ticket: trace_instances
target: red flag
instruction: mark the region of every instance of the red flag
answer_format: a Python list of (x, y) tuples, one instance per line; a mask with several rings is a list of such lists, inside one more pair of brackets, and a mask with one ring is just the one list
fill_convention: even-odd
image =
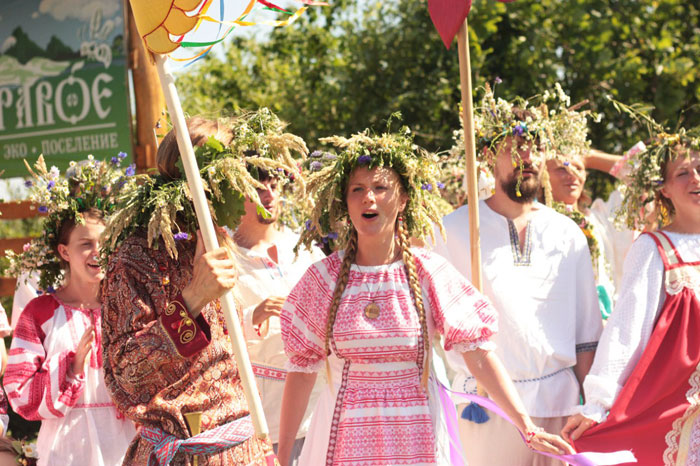
[[(449, 49), (454, 37), (458, 32), (469, 12), (471, 7), (471, 0), (428, 0), (428, 9), (432, 20), (442, 39), (445, 46)], [(504, 3), (509, 3), (515, 0), (497, 0)]]

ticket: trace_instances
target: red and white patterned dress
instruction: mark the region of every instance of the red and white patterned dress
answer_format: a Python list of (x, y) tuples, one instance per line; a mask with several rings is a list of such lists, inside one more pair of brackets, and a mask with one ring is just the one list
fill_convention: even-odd
[[(53, 295), (43, 295), (32, 300), (25, 308), (17, 324), (9, 355), (7, 367), (3, 382), (10, 403), (15, 411), (26, 419), (42, 421), (37, 442), (39, 465), (78, 465), (111, 466), (120, 464), (136, 431), (133, 424), (118, 412), (108, 393), (102, 370), (101, 309), (78, 309), (59, 302)], [(95, 329), (95, 341), (83, 376), (72, 376), (69, 372), (77, 345), (85, 331), (92, 324)]]
[[(403, 260), (391, 264), (373, 267), (352, 265), (333, 328), (331, 365), (333, 389), (329, 386), (319, 399), (299, 462), (305, 465), (442, 465), (449, 454), (436, 422), (443, 417), (437, 398), (432, 392), (429, 398), (421, 385), (423, 346), (419, 319), (413, 303)], [(436, 331), (443, 336), (445, 349), (468, 351), (484, 345), (496, 330), (495, 313), (489, 302), (441, 257), (421, 249), (415, 249), (414, 253), (431, 338)], [(289, 360), (288, 370), (298, 372), (316, 372), (325, 366), (326, 323), (334, 289), (342, 261), (342, 253), (335, 253), (311, 267), (292, 291), (282, 310), (282, 335)], [(364, 309), (372, 301), (381, 307), (379, 317), (372, 319), (365, 316)]]

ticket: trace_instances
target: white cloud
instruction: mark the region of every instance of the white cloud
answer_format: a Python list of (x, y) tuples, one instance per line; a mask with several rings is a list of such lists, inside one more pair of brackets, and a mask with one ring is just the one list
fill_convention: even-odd
[(102, 11), (103, 18), (108, 18), (114, 15), (118, 10), (121, 2), (113, 0), (41, 0), (39, 7), (39, 12), (43, 14), (49, 14), (59, 21), (63, 21), (67, 18), (72, 18), (84, 21), (89, 21), (98, 10)]
[(3, 43), (1, 47), (0, 48), (0, 53), (5, 53), (5, 51), (11, 47), (16, 43), (16, 38), (13, 36), (9, 36)]

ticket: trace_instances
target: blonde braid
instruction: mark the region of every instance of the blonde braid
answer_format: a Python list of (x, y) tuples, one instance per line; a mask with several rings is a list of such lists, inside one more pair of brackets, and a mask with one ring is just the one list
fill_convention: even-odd
[(354, 260), (356, 255), (357, 243), (357, 233), (353, 228), (347, 245), (345, 250), (345, 254), (339, 272), (334, 291), (331, 305), (329, 311), (326, 328), (325, 346), (326, 362), (326, 368), (328, 381), (332, 386), (330, 366), (328, 357), (330, 352), (330, 341), (334, 324), (342, 295), (347, 285), (350, 267)]
[(423, 368), (421, 382), (427, 393), (430, 362), (430, 343), (425, 310), (423, 302), (421, 289), (414, 257), (410, 249), (410, 245), (407, 231), (404, 221), (398, 220), (398, 238), (402, 253), (410, 288), (414, 303), (420, 322), (424, 349), (425, 353), (423, 357)]

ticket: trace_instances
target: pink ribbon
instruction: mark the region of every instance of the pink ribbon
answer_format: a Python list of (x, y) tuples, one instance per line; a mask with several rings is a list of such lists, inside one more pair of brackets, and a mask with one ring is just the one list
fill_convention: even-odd
[[(462, 453), (458, 450), (459, 442), (458, 424), (456, 410), (449, 407), (455, 407), (450, 394), (468, 401), (476, 403), (504, 419), (514, 426), (515, 424), (504, 411), (490, 399), (476, 395), (453, 391), (445, 387), (442, 383), (438, 382), (438, 386), (441, 403), (445, 412), (447, 428), (451, 439), (451, 446), (450, 457), (452, 466), (467, 466)], [(537, 453), (563, 461), (575, 466), (609, 466), (627, 463), (636, 463), (637, 461), (633, 453), (628, 450), (607, 453), (591, 452), (585, 452), (574, 454), (559, 455), (533, 450)], [(524, 442), (525, 437), (519, 432)]]

